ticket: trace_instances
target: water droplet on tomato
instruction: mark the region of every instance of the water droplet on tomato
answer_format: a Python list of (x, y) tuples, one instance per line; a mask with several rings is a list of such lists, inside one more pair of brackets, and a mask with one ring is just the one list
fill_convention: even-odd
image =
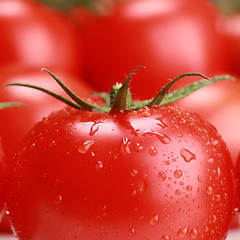
[(190, 192), (192, 191), (193, 187), (190, 185), (189, 184), (186, 188), (187, 191)]
[(190, 232), (190, 236), (193, 240), (194, 239), (198, 237), (198, 229), (195, 228), (191, 230)]
[(186, 227), (179, 229), (178, 233), (177, 234), (179, 238), (183, 238), (187, 237), (189, 228), (189, 226), (186, 226)]
[(62, 201), (62, 195), (57, 195), (55, 200), (55, 204), (60, 204)]
[(142, 111), (142, 116), (145, 117), (150, 117), (151, 115), (150, 109), (148, 107), (144, 107), (140, 110)]
[(181, 190), (177, 189), (175, 192), (175, 193), (177, 196), (181, 195)]
[(123, 137), (121, 141), (121, 153), (124, 155), (130, 154), (130, 150), (129, 146), (131, 142), (127, 137)]
[(171, 139), (165, 134), (164, 134), (157, 132), (151, 131), (147, 131), (143, 133), (143, 136), (156, 136), (163, 144), (167, 144), (171, 143)]
[(163, 121), (165, 120), (161, 117), (157, 118), (156, 119), (156, 124), (163, 128), (167, 128), (169, 126)]
[(154, 226), (155, 225), (159, 222), (159, 218), (158, 214), (155, 214), (155, 215), (151, 217), (150, 224)]
[(193, 160), (196, 160), (196, 155), (190, 151), (186, 149), (181, 149), (180, 153), (184, 160), (184, 161), (189, 162)]
[(213, 191), (212, 187), (207, 187), (206, 190), (207, 194), (210, 195), (214, 192)]
[(149, 154), (152, 156), (155, 156), (157, 153), (157, 149), (155, 147), (151, 147), (149, 150)]
[(219, 143), (219, 141), (217, 140), (212, 140), (212, 144), (215, 146), (217, 146)]
[(159, 182), (160, 180), (162, 182), (166, 180), (166, 174), (162, 171), (160, 171), (158, 175)]
[(201, 183), (202, 182), (202, 178), (199, 174), (198, 179), (198, 181)]
[(219, 166), (217, 168), (217, 174), (218, 178), (219, 178), (221, 174), (221, 170)]
[(134, 228), (130, 228), (128, 232), (130, 236), (134, 236), (136, 233)]
[(180, 178), (182, 175), (182, 171), (179, 169), (178, 169), (174, 172), (174, 176), (177, 178)]
[(99, 171), (103, 168), (103, 163), (100, 161), (98, 161), (96, 165), (96, 170)]
[(134, 169), (133, 171), (132, 169), (131, 176), (135, 177), (137, 174), (137, 170)]
[(90, 130), (89, 135), (92, 136), (99, 130), (99, 125), (95, 125), (98, 123), (94, 123), (91, 127)]
[(93, 144), (95, 142), (91, 140), (87, 140), (89, 141), (86, 141), (81, 145), (78, 147), (78, 152), (81, 153), (86, 153)]
[(161, 240), (171, 240), (171, 238), (167, 235), (163, 235), (161, 238)]
[(209, 163), (213, 163), (214, 160), (211, 156), (208, 160)]
[(137, 143), (136, 143), (134, 148), (137, 152), (141, 152), (139, 151), (143, 150), (143, 146), (141, 144)]

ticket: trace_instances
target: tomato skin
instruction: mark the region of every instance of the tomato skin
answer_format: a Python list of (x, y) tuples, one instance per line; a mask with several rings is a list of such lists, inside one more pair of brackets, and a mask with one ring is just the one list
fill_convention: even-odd
[(0, 67), (8, 64), (19, 65), (19, 64), (41, 68), (43, 67), (50, 68), (54, 71), (61, 69), (61, 71), (68, 71), (78, 75), (81, 74), (82, 63), (81, 50), (79, 44), (79, 35), (73, 25), (65, 15), (51, 9), (36, 1), (22, 0), (0, 0), (0, 17), (1, 35), (0, 44), (1, 46)]
[(4, 158), (5, 158), (2, 144), (1, 139), (0, 137), (0, 222), (2, 219), (5, 201), (5, 195), (4, 197), (5, 191), (5, 187), (4, 183), (5, 177), (5, 169)]
[(156, 93), (172, 79), (176, 76), (188, 72), (199, 72), (208, 75), (214, 71), (228, 69), (228, 55), (226, 51), (226, 39), (217, 31), (215, 26), (218, 21), (218, 11), (207, 1), (198, 1), (198, 2), (186, 0), (126, 0), (118, 4), (113, 8), (101, 15), (91, 15), (90, 17), (80, 9), (72, 13), (73, 18), (78, 22), (84, 48), (83, 50), (84, 64), (84, 78), (88, 81), (99, 91), (111, 89), (112, 82), (122, 82), (126, 74), (130, 72), (135, 66), (146, 66), (145, 70), (135, 76), (136, 80), (132, 84), (132, 92), (142, 99), (154, 97)]
[(218, 27), (220, 34), (224, 35), (227, 39), (228, 43), (228, 48), (230, 57), (229, 58), (229, 71), (230, 71), (239, 75), (240, 73), (239, 69), (240, 59), (240, 30), (239, 32), (240, 26), (240, 14), (238, 13), (234, 13), (236, 14), (231, 14), (223, 15), (220, 22)]
[(18, 239), (87, 239), (120, 240), (133, 238), (137, 240), (150, 239), (179, 239), (177, 238), (219, 240), (225, 238), (231, 221), (234, 204), (234, 183), (233, 168), (229, 153), (225, 144), (214, 127), (203, 121), (196, 115), (169, 106), (158, 108), (146, 108), (136, 111), (109, 114), (78, 110), (67, 108), (51, 115), (35, 125), (26, 137), (20, 150), (16, 155), (8, 170), (7, 187), (7, 203), (10, 214), (11, 223)]
[(232, 80), (223, 80), (225, 81), (218, 82), (198, 90), (185, 98), (180, 100), (176, 102), (176, 104), (189, 110), (190, 111), (194, 111), (200, 115), (203, 119), (209, 122), (215, 126), (222, 137), (226, 143), (230, 152), (234, 165), (236, 165), (238, 155), (240, 150), (239, 143), (240, 125), (239, 127), (240, 111), (240, 83)]
[[(45, 72), (41, 72), (39, 68), (30, 68), (21, 66), (19, 67), (8, 67), (0, 69), (0, 102), (20, 102), (26, 105), (23, 107), (15, 107), (3, 109), (0, 113), (0, 131), (2, 139), (2, 143), (4, 148), (6, 159), (10, 159), (16, 148), (19, 143), (27, 132), (38, 121), (42, 120), (43, 117), (49, 114), (53, 111), (62, 108), (64, 104), (55, 100), (54, 98), (36, 90), (22, 87), (8, 87), (4, 90), (4, 86), (9, 83), (16, 82), (35, 84), (46, 88), (66, 97), (66, 95), (63, 90), (59, 87), (49, 74)], [(81, 97), (86, 97), (94, 90), (81, 79), (72, 76), (71, 74), (58, 71), (55, 73), (60, 79), (68, 85), (70, 89), (75, 89), (76, 93)]]

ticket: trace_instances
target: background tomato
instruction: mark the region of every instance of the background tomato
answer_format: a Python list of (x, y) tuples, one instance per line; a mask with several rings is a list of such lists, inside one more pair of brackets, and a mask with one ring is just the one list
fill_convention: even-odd
[(115, 7), (108, 9), (100, 14), (91, 14), (85, 11), (81, 8), (77, 8), (73, 11), (72, 16), (79, 25), (79, 31), (82, 37), (84, 57), (84, 77), (99, 90), (109, 90), (113, 82), (121, 82), (125, 78), (125, 74), (130, 72), (135, 66), (145, 66), (146, 70), (141, 73), (136, 75), (136, 80), (132, 85), (132, 92), (144, 99), (152, 97), (157, 93), (162, 86), (169, 82), (169, 78), (173, 78), (183, 73), (190, 72), (199, 72), (208, 75), (215, 70), (223, 70), (228, 69), (228, 54), (226, 48), (225, 38), (217, 32), (216, 27), (218, 20), (218, 10), (208, 1), (170, 0), (128, 0), (115, 4)]
[[(5, 150), (6, 158), (8, 158), (13, 152), (16, 146), (26, 133), (36, 122), (41, 120), (43, 116), (45, 116), (57, 109), (62, 108), (63, 103), (57, 101), (50, 96), (38, 91), (32, 89), (17, 87), (9, 87), (4, 90), (5, 85), (11, 82), (32, 83), (46, 88), (64, 96), (67, 96), (63, 91), (55, 82), (49, 74), (45, 72), (41, 72), (40, 69), (21, 67), (17, 68), (9, 67), (11, 68), (0, 69), (0, 102), (7, 102), (16, 101), (25, 104), (25, 107), (11, 108), (6, 109), (0, 112), (0, 129), (3, 145)], [(82, 97), (86, 97), (93, 89), (82, 80), (74, 77), (69, 74), (62, 72), (57, 73), (55, 74), (68, 84), (69, 88), (75, 89), (77, 94)]]
[(8, 172), (8, 194), (7, 201), (11, 221), (17, 237), (21, 239), (94, 239), (137, 239), (199, 239), (220, 240), (226, 236), (232, 216), (234, 204), (234, 189), (233, 168), (230, 157), (225, 144), (214, 128), (209, 124), (200, 120), (198, 116), (170, 107), (143, 108), (143, 110), (109, 114), (97, 112), (77, 110), (70, 108), (55, 113), (36, 124), (26, 137)]
[(27, 0), (0, 0), (0, 22), (1, 34), (0, 43), (1, 47), (0, 62), (0, 66), (8, 64), (23, 65), (32, 66), (40, 68), (44, 67), (52, 69), (54, 71), (61, 69), (61, 71), (69, 71), (76, 74), (80, 74), (82, 69), (82, 62), (81, 51), (79, 43), (79, 35), (67, 17), (63, 14), (35, 1)]

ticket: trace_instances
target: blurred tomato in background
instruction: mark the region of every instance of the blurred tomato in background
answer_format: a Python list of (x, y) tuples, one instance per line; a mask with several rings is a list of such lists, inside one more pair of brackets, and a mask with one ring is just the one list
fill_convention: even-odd
[[(65, 96), (66, 94), (49, 74), (45, 72), (41, 72), (40, 69), (21, 67), (9, 68), (1, 69), (0, 74), (0, 102), (15, 102), (17, 101), (25, 104), (25, 107), (17, 107), (3, 109), (0, 113), (0, 132), (5, 153), (7, 160), (12, 155), (16, 146), (26, 133), (36, 122), (41, 120), (53, 111), (63, 108), (65, 104), (42, 92), (24, 87), (7, 87), (4, 91), (4, 86), (9, 83), (15, 82), (26, 83), (43, 87), (56, 93)], [(58, 71), (54, 73), (71, 89), (80, 97), (87, 97), (93, 90), (93, 88), (89, 86), (81, 79), (74, 77), (68, 73)]]
[(0, 61), (0, 67), (9, 64), (20, 65), (18, 64), (34, 67), (43, 68), (41, 67), (51, 68), (53, 71), (58, 70), (71, 72), (79, 75), (82, 70), (82, 60), (79, 42), (79, 35), (67, 16), (44, 5), (35, 1), (27, 0), (0, 0), (0, 21), (1, 33), (0, 44), (1, 48)]
[(122, 82), (125, 78), (125, 74), (130, 72), (135, 66), (145, 66), (146, 70), (135, 76), (135, 80), (132, 84), (132, 92), (142, 99), (153, 97), (162, 86), (170, 81), (168, 80), (186, 72), (200, 72), (208, 75), (216, 70), (223, 70), (228, 69), (228, 57), (225, 39), (223, 35), (216, 31), (216, 25), (218, 21), (218, 10), (210, 1), (172, 0), (129, 0), (118, 3), (98, 14), (93, 14), (76, 7), (72, 12), (72, 16), (78, 24), (83, 46), (83, 54), (84, 78), (92, 84), (98, 90), (108, 90), (114, 82)]

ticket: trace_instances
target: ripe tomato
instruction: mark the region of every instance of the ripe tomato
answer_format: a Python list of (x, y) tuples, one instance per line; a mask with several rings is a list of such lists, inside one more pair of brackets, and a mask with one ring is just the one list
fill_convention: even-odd
[[(50, 81), (51, 77), (45, 72), (41, 72), (40, 69), (21, 67), (11, 68), (0, 69), (0, 102), (20, 102), (26, 105), (25, 107), (11, 108), (4, 109), (4, 111), (0, 111), (0, 131), (4, 148), (6, 159), (9, 159), (17, 145), (19, 143), (26, 133), (36, 122), (41, 120), (43, 116), (50, 114), (54, 110), (62, 108), (63, 103), (59, 102), (47, 95), (32, 89), (22, 88), (17, 88), (9, 87), (4, 90), (4, 86), (9, 83), (15, 81), (26, 83), (33, 83), (42, 86), (59, 93), (63, 93), (63, 90), (58, 86)], [(67, 73), (59, 72), (59, 76), (66, 81), (70, 88), (75, 89), (77, 94), (82, 97), (86, 97), (93, 89), (82, 80), (74, 77)]]
[(232, 14), (224, 15), (221, 20), (221, 24), (219, 24), (219, 29), (220, 33), (226, 36), (228, 40), (228, 47), (230, 56), (229, 61), (230, 65), (230, 71), (234, 73), (240, 74), (239, 68), (240, 60), (240, 13), (234, 13), (236, 14)]
[(227, 80), (218, 82), (201, 89), (184, 98), (175, 103), (179, 105), (179, 106), (184, 107), (190, 111), (194, 111), (200, 115), (203, 119), (209, 122), (215, 126), (228, 146), (234, 165), (236, 164), (238, 154), (240, 150), (239, 143), (240, 127), (239, 123), (240, 117), (240, 82), (234, 82), (231, 80)]
[(58, 69), (70, 71), (77, 74), (80, 74), (82, 65), (81, 61), (82, 59), (79, 44), (79, 36), (72, 24), (67, 17), (59, 12), (50, 9), (42, 4), (29, 0), (0, 0), (0, 20), (1, 34), (0, 43), (1, 47), (0, 62), (0, 66), (8, 64), (21, 64), (40, 68), (45, 67), (57, 71)]
[(171, 106), (161, 107), (144, 107), (140, 110), (105, 113), (87, 110), (85, 111), (69, 107), (54, 113), (37, 123), (25, 138), (8, 171), (7, 190), (7, 203), (13, 229), (18, 239), (36, 240), (41, 239), (71, 239), (114, 240), (133, 239), (138, 240), (149, 239), (153, 240), (180, 239), (197, 239), (220, 240), (225, 238), (231, 221), (234, 204), (234, 185), (233, 168), (229, 153), (224, 142), (214, 127), (206, 122), (202, 121), (199, 116)]
[(218, 20), (218, 10), (207, 1), (171, 0), (127, 0), (121, 2), (114, 7), (107, 10), (101, 14), (89, 14), (83, 11), (82, 8), (76, 8), (72, 15), (76, 22), (78, 22), (84, 48), (84, 77), (95, 86), (96, 89), (101, 91), (110, 89), (113, 82), (121, 82), (124, 75), (136, 66), (145, 66), (146, 70), (141, 74), (136, 74), (136, 80), (132, 85), (133, 92), (141, 98), (144, 99), (152, 97), (163, 86), (172, 78), (185, 72), (199, 72), (208, 75), (215, 70), (220, 70), (228, 69), (228, 54), (224, 52), (227, 49), (225, 39), (216, 29), (216, 24)]
[[(0, 221), (2, 220), (4, 205), (5, 201), (4, 200), (4, 195), (5, 191), (4, 187), (5, 171), (4, 160), (4, 156), (3, 147), (1, 141), (1, 137), (0, 140)], [(1, 111), (3, 111), (2, 109)]]

